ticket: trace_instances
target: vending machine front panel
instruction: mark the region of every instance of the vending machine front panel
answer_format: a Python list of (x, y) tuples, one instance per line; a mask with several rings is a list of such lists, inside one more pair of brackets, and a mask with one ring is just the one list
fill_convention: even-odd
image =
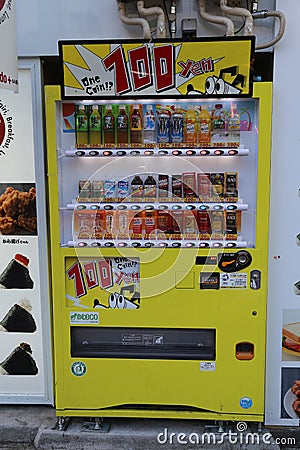
[[(57, 414), (63, 416), (156, 417), (264, 421), (264, 388), (267, 257), (271, 104), (271, 85), (267, 83), (254, 84), (254, 93), (251, 99), (179, 99), (165, 103), (154, 99), (94, 101), (96, 108), (86, 101), (61, 100), (58, 86), (46, 88), (46, 104), (52, 261)], [(200, 120), (200, 111), (227, 111), (227, 137), (230, 114), (237, 109), (241, 119), (239, 145), (228, 144), (220, 142), (208, 145), (183, 142), (76, 144), (76, 121), (83, 111), (88, 117), (101, 112), (107, 126), (120, 115), (139, 115), (144, 122), (143, 113), (150, 114), (150, 108), (158, 115), (169, 109), (176, 113), (185, 109), (184, 124), (196, 117)], [(224, 138), (220, 130), (216, 129), (215, 140)]]

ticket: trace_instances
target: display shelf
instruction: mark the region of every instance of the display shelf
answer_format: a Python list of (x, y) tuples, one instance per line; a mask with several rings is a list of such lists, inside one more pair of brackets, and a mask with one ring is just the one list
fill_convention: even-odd
[(211, 156), (218, 157), (223, 156), (249, 156), (249, 149), (231, 147), (229, 148), (192, 148), (186, 147), (174, 148), (176, 147), (168, 148), (164, 147), (134, 148), (117, 148), (114, 147), (110, 148), (74, 148), (64, 151), (65, 157), (87, 157), (130, 156)]
[(69, 241), (68, 240), (67, 247), (72, 248), (81, 248), (85, 247), (92, 248), (125, 248), (127, 247), (136, 248), (199, 248), (247, 248), (249, 244), (245, 241), (221, 240), (167, 240), (169, 239), (161, 240), (145, 240), (143, 239), (139, 240), (117, 239), (101, 239), (97, 240), (93, 239), (78, 239)]
[(209, 202), (205, 203), (180, 202), (174, 203), (170, 201), (160, 202), (154, 202), (152, 203), (148, 202), (142, 203), (144, 202), (78, 202), (74, 201), (74, 203), (67, 204), (67, 208), (63, 207), (62, 209), (72, 211), (78, 210), (82, 212), (92, 210), (92, 211), (101, 210), (121, 210), (146, 211), (157, 210), (176, 211), (183, 210), (216, 211), (247, 211), (249, 205), (240, 201), (233, 203), (224, 203), (226, 202), (213, 203)]

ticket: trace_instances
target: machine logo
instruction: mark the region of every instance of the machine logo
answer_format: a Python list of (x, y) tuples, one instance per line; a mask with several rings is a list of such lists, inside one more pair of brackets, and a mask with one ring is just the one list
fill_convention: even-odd
[(86, 374), (87, 369), (85, 364), (81, 361), (77, 361), (73, 363), (71, 367), (71, 371), (75, 376), (80, 377)]
[(245, 397), (244, 397), (240, 399), (240, 406), (244, 409), (248, 409), (252, 407), (252, 403), (253, 403), (251, 398)]
[(99, 324), (99, 316), (98, 312), (70, 312), (70, 324)]

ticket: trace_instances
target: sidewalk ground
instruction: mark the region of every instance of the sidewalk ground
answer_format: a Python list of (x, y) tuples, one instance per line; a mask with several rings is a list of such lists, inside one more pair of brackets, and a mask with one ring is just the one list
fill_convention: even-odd
[[(185, 450), (200, 449), (261, 450), (270, 449), (274, 450), (300, 448), (300, 427), (275, 427), (258, 429), (257, 424), (247, 422), (247, 429), (242, 434), (238, 432), (236, 423), (224, 423), (223, 430), (213, 422), (194, 420), (126, 419), (106, 418), (98, 431), (94, 419), (76, 417), (65, 421), (63, 429), (59, 430), (57, 426), (57, 420), (54, 408), (50, 406), (32, 405), (0, 405), (0, 450), (31, 450), (35, 449), (56, 450), (83, 450), (87, 449), (104, 450)], [(292, 438), (296, 439), (293, 445), (287, 442)], [(207, 433), (204, 438), (203, 433)]]

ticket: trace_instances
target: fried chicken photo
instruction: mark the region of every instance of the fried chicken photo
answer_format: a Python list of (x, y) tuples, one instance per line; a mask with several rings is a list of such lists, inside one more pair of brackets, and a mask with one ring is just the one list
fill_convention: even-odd
[(295, 413), (296, 413), (299, 418), (300, 416), (300, 399), (298, 398), (297, 398), (293, 401), (292, 406), (292, 408)]
[(295, 380), (293, 386), (291, 387), (291, 391), (296, 397), (300, 398), (300, 380)]
[(10, 186), (5, 191), (0, 197), (0, 233), (5, 234), (20, 234), (25, 231), (30, 234), (36, 234), (37, 229), (36, 206), (36, 191), (34, 187), (30, 188), (28, 192), (17, 190)]

